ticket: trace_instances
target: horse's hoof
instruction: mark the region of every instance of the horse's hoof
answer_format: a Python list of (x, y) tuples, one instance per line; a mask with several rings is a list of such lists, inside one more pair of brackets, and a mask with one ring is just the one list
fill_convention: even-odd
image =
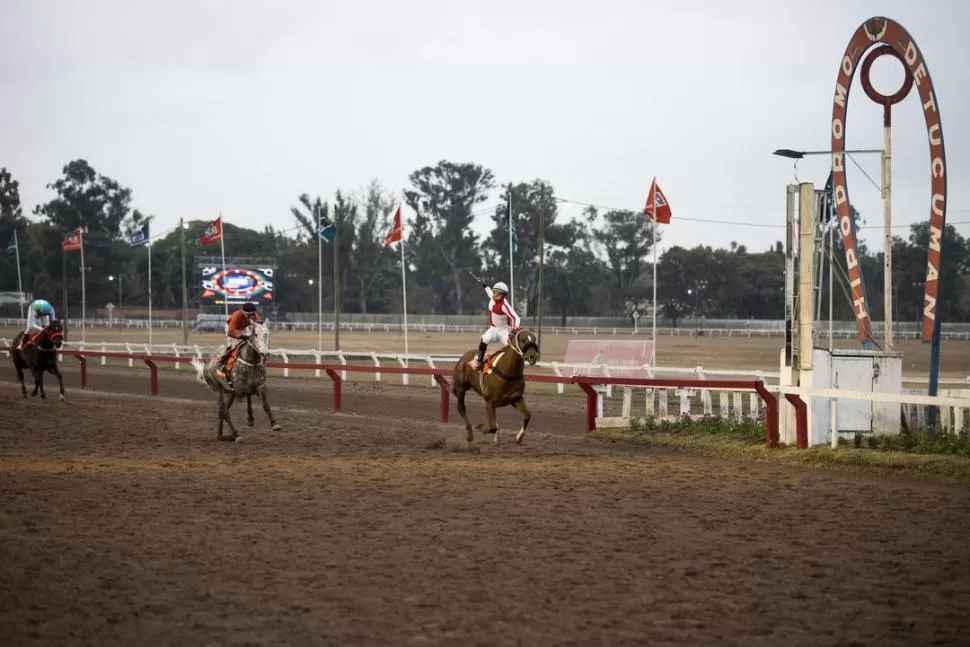
[(277, 424), (273, 424), (271, 429), (273, 430), (271, 431), (281, 431), (282, 428), (281, 425)]
[(63, 402), (64, 400), (65, 402), (65, 396), (62, 394), (59, 395), (59, 400)]
[(473, 440), (473, 432), (471, 428), (469, 428), (466, 434), (466, 438), (467, 442), (471, 443)]
[(519, 430), (521, 431), (517, 433), (515, 437), (515, 442), (516, 444), (520, 444), (525, 436), (526, 432), (525, 430)]
[(499, 434), (497, 430), (491, 433), (494, 433), (493, 444), (497, 447), (500, 443), (500, 438)]
[(242, 437), (240, 436), (236, 436), (233, 440), (233, 442), (238, 443), (242, 443), (243, 441)]
[(255, 423), (254, 419), (248, 419), (247, 422), (247, 426), (252, 427), (256, 424)]

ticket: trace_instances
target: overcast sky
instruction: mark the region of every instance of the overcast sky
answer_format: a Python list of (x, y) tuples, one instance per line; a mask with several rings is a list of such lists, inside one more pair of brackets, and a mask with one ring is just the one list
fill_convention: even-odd
[[(277, 1), (2, 0), (0, 11), (0, 160), (20, 182), (25, 213), (53, 195), (44, 186), (57, 178), (66, 162), (79, 157), (134, 190), (134, 206), (157, 217), (156, 233), (186, 219), (224, 218), (240, 226), (292, 226), (289, 209), (301, 192), (327, 195), (364, 186), (372, 177), (401, 192), (411, 171), (442, 159), (486, 165), (500, 183), (547, 179), (561, 197), (607, 207), (641, 209), (654, 174), (674, 209), (663, 245), (727, 245), (733, 240), (759, 251), (784, 237), (785, 184), (794, 181), (791, 161), (770, 155), (775, 148), (827, 149), (832, 99), (840, 58), (856, 26), (873, 15), (893, 17), (912, 33), (928, 63), (942, 114), (948, 166), (948, 221), (970, 236), (970, 211), (970, 38), (970, 3), (958, 1), (636, 1), (545, 0)], [(893, 111), (893, 200), (896, 234), (929, 216), (929, 153), (922, 111), (915, 91)], [(849, 98), (848, 148), (881, 148), (881, 108), (866, 98), (857, 75)], [(850, 163), (849, 185), (853, 202), (871, 224), (882, 224), (879, 191)], [(875, 86), (888, 95), (904, 78), (897, 62), (886, 56), (873, 66)], [(799, 179), (824, 184), (828, 159), (811, 158), (798, 164)], [(856, 158), (878, 183), (880, 170), (878, 155)], [(881, 247), (881, 231), (862, 232), (870, 247)], [(579, 216), (582, 206), (564, 206), (563, 217)]]

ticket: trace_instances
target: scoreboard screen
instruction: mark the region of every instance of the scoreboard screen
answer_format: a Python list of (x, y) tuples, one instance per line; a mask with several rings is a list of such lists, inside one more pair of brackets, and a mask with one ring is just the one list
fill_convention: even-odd
[(270, 303), (274, 297), (274, 285), (275, 267), (240, 266), (226, 267), (224, 271), (221, 266), (207, 265), (200, 265), (198, 269), (201, 275), (201, 283), (200, 302), (207, 305), (238, 304), (248, 301), (259, 303)]

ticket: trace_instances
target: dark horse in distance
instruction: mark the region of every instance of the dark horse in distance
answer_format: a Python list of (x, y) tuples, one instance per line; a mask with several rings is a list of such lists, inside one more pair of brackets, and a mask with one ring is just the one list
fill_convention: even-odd
[(34, 380), (34, 388), (31, 395), (36, 396), (39, 392), (42, 399), (46, 398), (43, 383), (43, 376), (45, 372), (50, 372), (57, 378), (59, 385), (59, 394), (60, 400), (64, 400), (65, 393), (62, 376), (57, 365), (57, 352), (62, 346), (65, 336), (61, 321), (53, 320), (44, 330), (40, 332), (31, 344), (25, 349), (19, 348), (25, 332), (20, 332), (13, 340), (8, 350), (15, 366), (24, 398), (28, 397), (24, 377), (25, 370), (29, 370)]
[(485, 367), (480, 371), (475, 368), (477, 350), (470, 350), (464, 353), (455, 366), (452, 390), (457, 399), (457, 408), (466, 425), (467, 441), (473, 441), (473, 428), (466, 413), (465, 396), (468, 390), (473, 390), (485, 399), (488, 422), (487, 431), (480, 424), (476, 427), (479, 431), (494, 434), (494, 443), (499, 444), (499, 435), (496, 420), (496, 408), (510, 405), (523, 414), (523, 425), (515, 437), (515, 443), (521, 443), (527, 431), (531, 415), (524, 399), (525, 383), (524, 374), (525, 362), (534, 365), (539, 358), (539, 347), (535, 336), (529, 329), (520, 329), (509, 336), (508, 345), (493, 354), (487, 355)]

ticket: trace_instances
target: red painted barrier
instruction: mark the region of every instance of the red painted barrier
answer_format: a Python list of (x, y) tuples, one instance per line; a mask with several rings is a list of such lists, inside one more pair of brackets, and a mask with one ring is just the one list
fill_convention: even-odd
[[(778, 447), (778, 410), (776, 397), (766, 389), (762, 381), (716, 380), (606, 377), (577, 375), (566, 377), (527, 374), (524, 379), (528, 382), (566, 384), (575, 384), (585, 392), (587, 401), (586, 422), (587, 433), (595, 430), (597, 395), (595, 385), (612, 385), (642, 388), (685, 388), (747, 390), (757, 392), (765, 404), (766, 416), (766, 442), (769, 447)], [(431, 375), (441, 390), (441, 402), (440, 417), (442, 422), (448, 422), (449, 416), (451, 388), (447, 378), (453, 371), (449, 369), (342, 364), (283, 362), (269, 361), (264, 365), (268, 368), (280, 368), (325, 371), (333, 385), (333, 409), (340, 412), (342, 404), (343, 371), (373, 373)], [(158, 371), (156, 362), (190, 363), (192, 358), (161, 355), (130, 354), (120, 352), (76, 350), (68, 352), (80, 362), (81, 382), (82, 389), (87, 387), (87, 366), (86, 357), (97, 357), (141, 360), (150, 368), (150, 391), (152, 395), (158, 395)], [(804, 421), (806, 417), (802, 412), (798, 426), (799, 444), (803, 436), (807, 446), (807, 428)], [(794, 396), (804, 412), (805, 405), (798, 396)], [(789, 398), (798, 412), (798, 404)]]
[(191, 362), (191, 358), (157, 355), (152, 356), (141, 354), (134, 354), (106, 351), (80, 351), (76, 350), (67, 352), (79, 361), (80, 369), (81, 388), (87, 388), (88, 384), (86, 358), (91, 357), (141, 360), (147, 365), (150, 371), (150, 392), (153, 396), (158, 394), (158, 385), (157, 362), (168, 362), (174, 364)]
[(807, 409), (807, 405), (798, 394), (785, 394), (785, 399), (795, 407), (796, 415), (796, 444), (799, 449), (808, 449)]

